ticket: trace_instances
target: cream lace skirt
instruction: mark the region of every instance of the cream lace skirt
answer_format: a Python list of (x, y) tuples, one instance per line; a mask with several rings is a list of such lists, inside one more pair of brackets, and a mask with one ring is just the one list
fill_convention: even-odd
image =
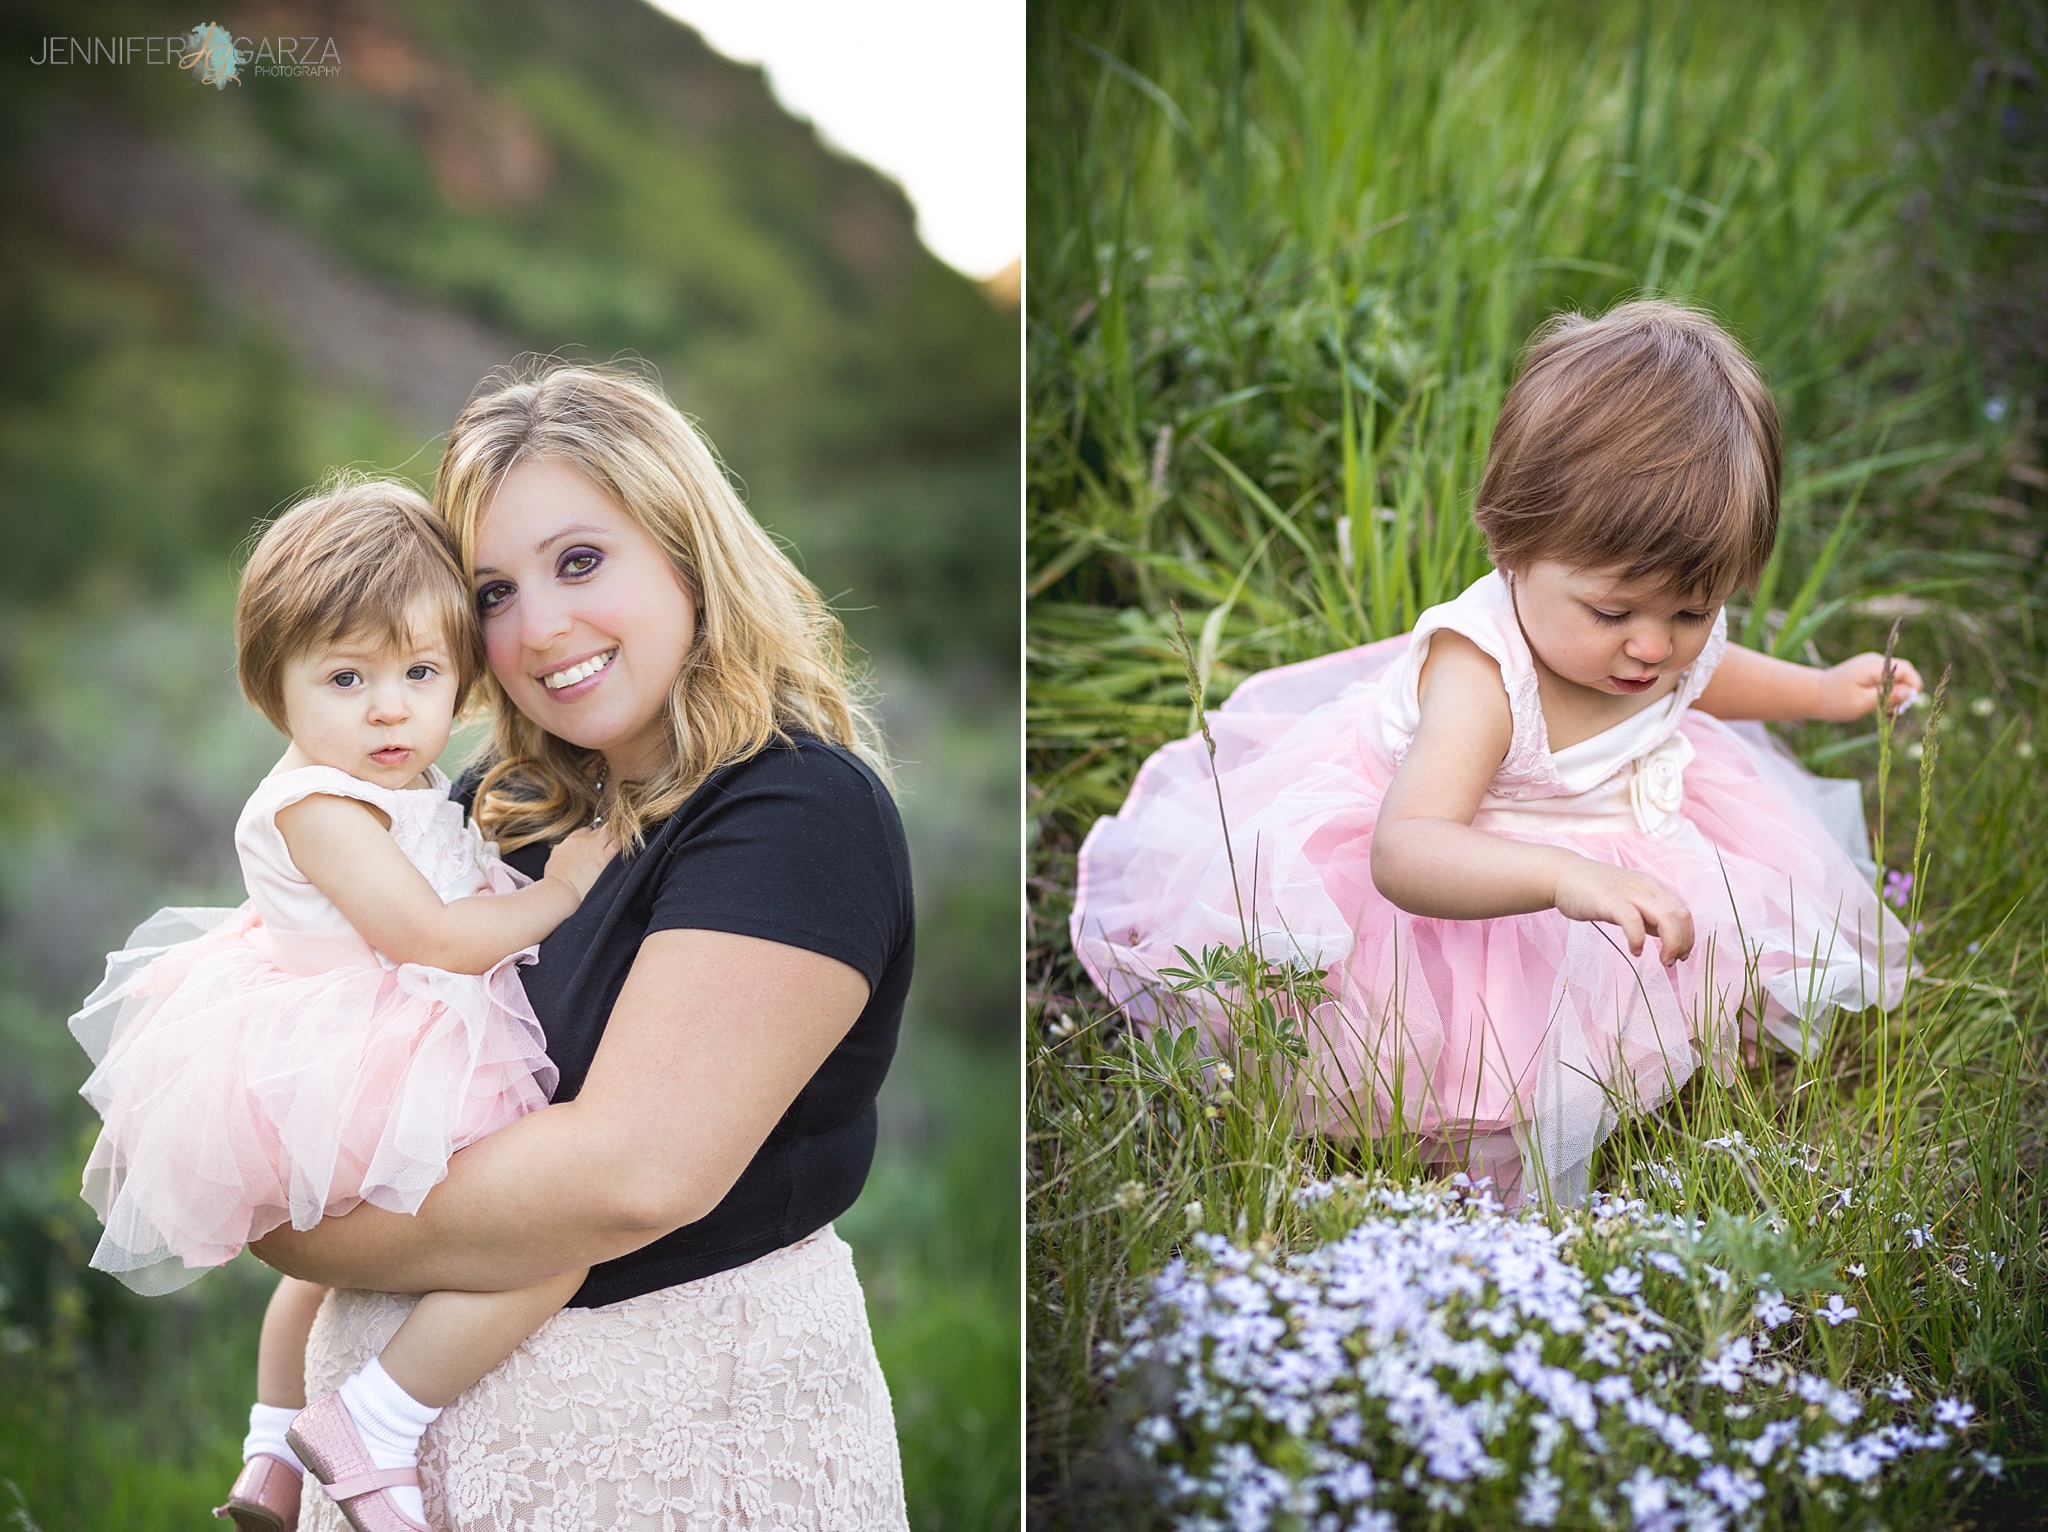
[[(906, 1529), (907, 1520), (893, 1417), (849, 1247), (829, 1228), (740, 1268), (598, 1309), (566, 1309), (551, 1318), (502, 1365), (451, 1405), (425, 1435), (421, 1468), (428, 1519), (440, 1532), (720, 1532), (730, 1529)], [(337, 1290), (322, 1304), (306, 1355), (308, 1400), (324, 1396), (383, 1347), (416, 1300), (407, 1295)], [(308, 1475), (300, 1525), (304, 1532), (347, 1532), (340, 1513)]]

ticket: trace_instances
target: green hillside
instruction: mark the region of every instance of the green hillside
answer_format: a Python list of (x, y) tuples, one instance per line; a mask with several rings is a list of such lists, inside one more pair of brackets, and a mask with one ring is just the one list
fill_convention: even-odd
[(238, 219), (295, 232), (399, 303), (441, 310), (503, 349), (645, 358), (720, 446), (762, 517), (794, 542), (870, 643), (931, 655), (963, 641), (994, 657), (1014, 648), (1016, 319), (919, 246), (903, 194), (872, 170), (833, 153), (774, 103), (758, 71), (720, 59), (687, 30), (636, 0), (491, 5), (465, 0), (348, 9), (273, 5), (223, 17), (240, 35), (332, 35), (342, 61), (337, 79), (268, 79), (211, 91), (174, 66), (32, 66), (45, 38), (182, 33), (160, 5), (32, 3), (8, 6), (0, 39), (0, 164), (0, 520), (36, 551), (0, 573), (0, 589), (47, 594), (107, 565), (165, 578), (184, 562), (212, 558), (339, 455), (430, 475), (440, 411), (407, 410), (373, 381), (407, 359), (370, 356), (354, 376), (321, 376), (322, 315), (293, 300), (292, 271), (221, 270), (189, 223), (195, 195), (159, 215), (106, 209), (138, 162), (168, 152), (218, 209), (211, 229)]

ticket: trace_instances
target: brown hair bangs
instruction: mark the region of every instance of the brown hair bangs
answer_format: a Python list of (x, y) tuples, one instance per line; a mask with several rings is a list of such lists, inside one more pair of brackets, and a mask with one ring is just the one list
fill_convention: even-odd
[(459, 706), (485, 665), (480, 629), (451, 536), (420, 493), (396, 481), (337, 476), (318, 494), (290, 508), (264, 529), (241, 577), (235, 617), (238, 676), (244, 695), (278, 728), (288, 732), (283, 701), (283, 668), (296, 657), (347, 635), (362, 634), (401, 644), (419, 636), (412, 628), (424, 606), (449, 648), (457, 673)]
[(1624, 303), (1598, 319), (1561, 314), (1538, 329), (1497, 419), (1474, 513), (1496, 566), (1516, 571), (1545, 558), (1580, 568), (1617, 568), (1625, 579), (1655, 578), (1674, 590), (1722, 597), (1759, 577), (1775, 546), (1781, 485), (1781, 427), (1768, 387), (1738, 343), (1706, 315), (1666, 300)]

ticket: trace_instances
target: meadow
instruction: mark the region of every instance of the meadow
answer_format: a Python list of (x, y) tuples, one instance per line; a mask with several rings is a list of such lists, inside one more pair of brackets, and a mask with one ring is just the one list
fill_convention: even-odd
[[(1536, 1219), (1591, 1296), (1655, 1318), (1672, 1356), (1636, 1388), (1658, 1426), (1558, 1458), (1565, 1525), (2000, 1526), (2040, 1524), (2048, 1466), (2048, 1280), (2041, 1221), (2048, 933), (2042, 866), (2047, 494), (2039, 412), (2047, 357), (2048, 27), (2040, 7), (1832, 6), (1213, 4), (1164, 10), (1075, 2), (1034, 8), (1027, 330), (1029, 907), (1027, 1111), (1028, 1506), (1044, 1525), (1370, 1526), (1336, 1517), (1327, 1422), (1292, 1426), (1168, 1334), (1232, 1273), (1294, 1283), (1289, 1335), (1318, 1311), (1303, 1272), (1412, 1227), (1500, 1232), (1458, 1192), (1427, 1191), (1413, 1141), (1314, 1138), (1296, 1123), (1289, 1016), (1308, 976), (1240, 953), (1197, 954), (1190, 973), (1238, 1023), (1226, 1042), (1126, 1026), (1081, 974), (1066, 938), (1076, 847), (1153, 748), (1192, 731), (1246, 674), (1397, 633), (1487, 568), (1468, 510), (1494, 415), (1528, 331), (1551, 313), (1655, 293), (1704, 305), (1742, 338), (1770, 377), (1787, 432), (1783, 530), (1770, 570), (1730, 608), (1731, 637), (1786, 657), (1820, 663), (1893, 643), (1943, 686), (1938, 706), (1866, 724), (1781, 730), (1810, 770), (1861, 780), (1874, 851), (1913, 935), (1917, 975), (1900, 1006), (1838, 1017), (1818, 1058), (1767, 1052), (1608, 1139), (1594, 1165), (1595, 1205)], [(1533, 1473), (1502, 1487), (1440, 1477), (1389, 1418), (1366, 1448), (1403, 1526), (1488, 1526), (1541, 1518)], [(1817, 1453), (1716, 1508), (1660, 1496), (1671, 1463), (1743, 1440), (1777, 1408)], [(1840, 1421), (1898, 1406), (1902, 1435), (1845, 1471)], [(1524, 1464), (1528, 1420), (1499, 1415), (1495, 1449)], [(1165, 1376), (1214, 1408), (1198, 1423), (1161, 1402)]]

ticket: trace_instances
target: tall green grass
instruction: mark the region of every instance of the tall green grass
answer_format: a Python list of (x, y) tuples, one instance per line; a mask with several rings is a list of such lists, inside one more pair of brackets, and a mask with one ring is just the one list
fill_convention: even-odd
[[(1862, 774), (1887, 865), (1914, 869), (1920, 979), (1902, 1010), (1845, 1019), (1815, 1064), (1770, 1058), (1626, 1128), (1602, 1151), (1595, 1184), (1676, 1196), (1647, 1166), (1675, 1169), (1694, 1201), (1776, 1209), (1847, 1270), (1866, 1321), (1833, 1337), (1828, 1365), (1955, 1386), (1990, 1406), (2011, 1482), (2041, 1473), (2044, 1328), (2039, 1192), (2048, 903), (2030, 853), (2048, 826), (2029, 751), (2044, 727), (2038, 610), (2043, 478), (2030, 398), (2042, 364), (1987, 326), (2035, 263), (1987, 187), (2044, 184), (2040, 108), (1998, 59), (2029, 46), (2023, 26), (1969, 40), (1941, 8), (1752, 7), (1259, 4), (1042, 6), (1032, 17), (1027, 750), (1034, 812), (1028, 1272), (1032, 1493), (1044, 1514), (1079, 1525), (1139, 1514), (1099, 1365), (1140, 1283), (1197, 1228), (1249, 1239), (1306, 1237), (1288, 1192), (1360, 1157), (1293, 1131), (1284, 1044), (1248, 1041), (1228, 1085), (1125, 1030), (1079, 973), (1064, 935), (1075, 846), (1094, 816), (1116, 810), (1143, 755), (1195, 725), (1189, 693), (1214, 706), (1249, 672), (1398, 632), (1486, 568), (1468, 512), (1492, 419), (1528, 331), (1551, 312), (1655, 292), (1704, 304), (1740, 335), (1769, 373), (1788, 429), (1785, 515), (1778, 559), (1734, 617), (1745, 642), (1807, 660), (1883, 646), (1892, 617), (1906, 615), (1899, 648), (1930, 672), (1957, 666), (1945, 750), (1926, 748), (1917, 716), (1889, 743), (1872, 727), (1790, 730), (1811, 765)], [(1706, 1144), (1735, 1130), (1799, 1147), (1776, 1180)], [(1941, 1519), (1939, 1487), (1917, 1484), (1886, 1504), (1903, 1520)], [(1938, 1232), (1939, 1254), (1901, 1254), (1898, 1213)], [(1416, 1169), (1409, 1146), (1381, 1143), (1363, 1162), (1397, 1176)]]

